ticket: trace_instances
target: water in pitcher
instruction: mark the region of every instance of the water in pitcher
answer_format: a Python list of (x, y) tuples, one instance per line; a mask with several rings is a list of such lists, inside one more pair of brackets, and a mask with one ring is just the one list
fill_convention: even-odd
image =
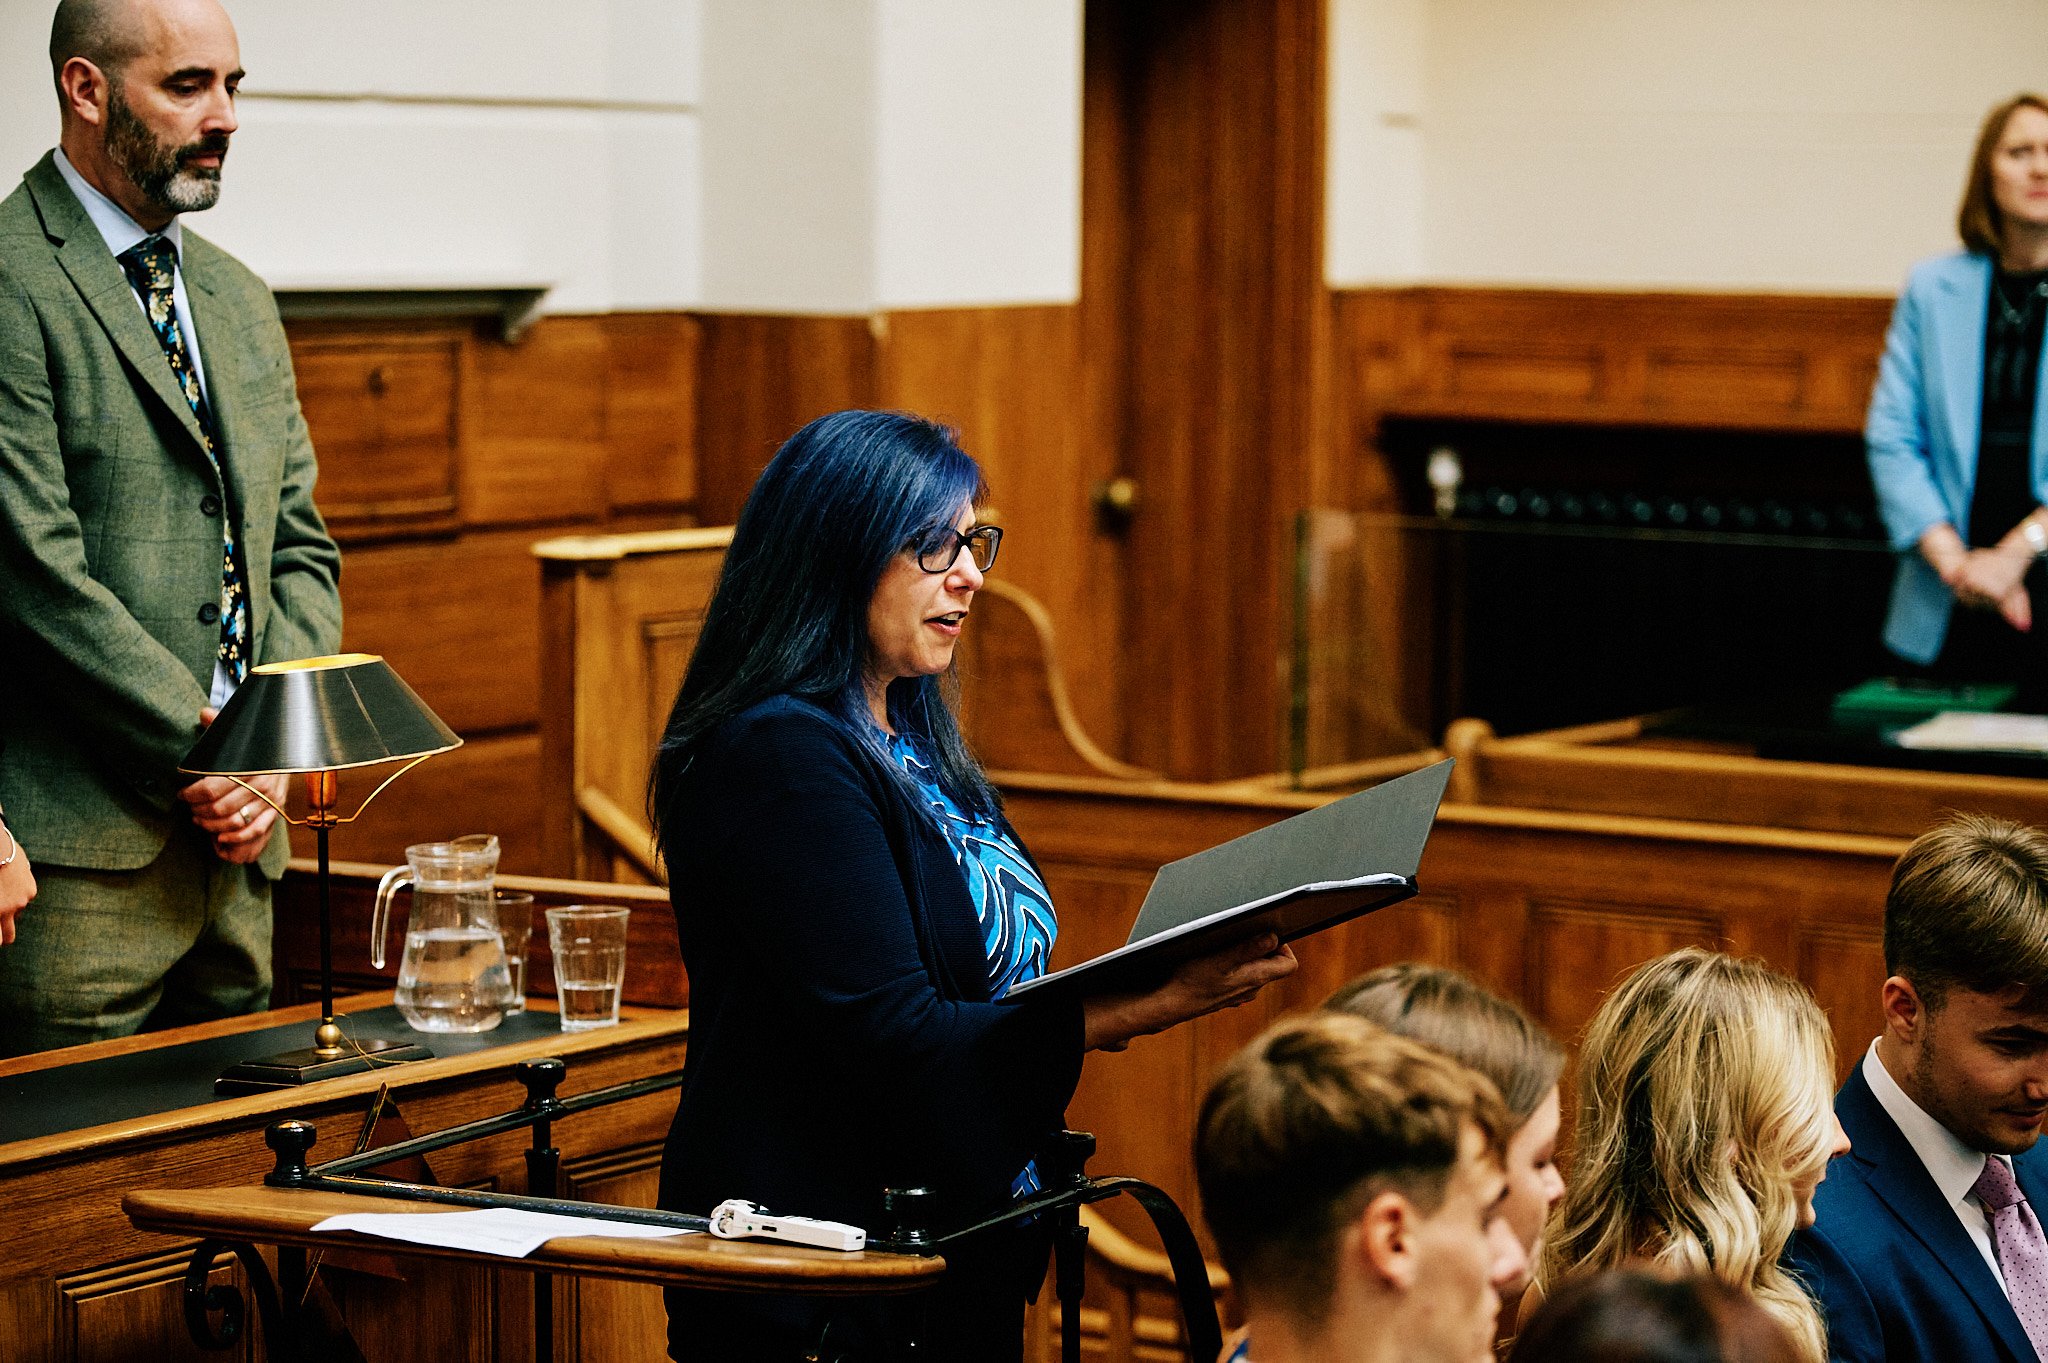
[(397, 1007), (413, 1028), (423, 1031), (472, 1033), (492, 1029), (502, 1021), (508, 975), (499, 932), (486, 927), (457, 927), (409, 931), (396, 996)]
[(396, 892), (410, 884), (412, 892), (395, 1000), (406, 1021), (417, 1031), (472, 1034), (497, 1028), (503, 1018), (511, 983), (496, 911), (493, 877), (499, 853), (495, 836), (470, 835), (441, 843), (408, 846), (406, 866), (393, 868), (380, 882), (372, 926), (372, 965), (382, 969), (390, 908)]

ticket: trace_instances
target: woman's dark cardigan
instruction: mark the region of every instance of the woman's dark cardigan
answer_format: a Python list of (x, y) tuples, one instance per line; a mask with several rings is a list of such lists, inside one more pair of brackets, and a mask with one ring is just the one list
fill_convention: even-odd
[(1061, 1120), (1082, 1068), (1083, 1026), (1079, 1003), (1005, 1006), (989, 1001), (987, 960), (965, 878), (942, 834), (917, 812), (878, 760), (839, 721), (809, 702), (781, 696), (742, 712), (703, 742), (662, 813), (662, 842), (690, 986), (691, 1029), (681, 1098), (664, 1159), (660, 1206), (701, 1213), (727, 1198), (745, 1198), (782, 1212), (875, 1226), (879, 1192), (886, 1186), (928, 1186), (940, 1192), (942, 1223), (958, 1224), (1005, 1202), (1012, 1179)]

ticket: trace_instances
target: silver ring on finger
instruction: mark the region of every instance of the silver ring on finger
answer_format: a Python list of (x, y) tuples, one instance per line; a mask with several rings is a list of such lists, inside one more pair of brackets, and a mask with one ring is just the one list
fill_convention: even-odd
[(244, 805), (238, 812), (240, 824), (245, 827), (253, 822), (255, 816), (250, 805)]

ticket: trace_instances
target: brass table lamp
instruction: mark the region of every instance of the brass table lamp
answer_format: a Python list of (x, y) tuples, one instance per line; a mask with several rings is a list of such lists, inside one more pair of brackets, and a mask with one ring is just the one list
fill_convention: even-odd
[[(322, 1021), (315, 1033), (313, 1046), (235, 1064), (216, 1081), (216, 1093), (241, 1093), (300, 1084), (408, 1060), (430, 1058), (431, 1052), (415, 1043), (347, 1040), (334, 1017), (330, 906), (329, 836), (331, 828), (355, 821), (388, 784), (426, 758), (453, 749), (462, 742), (378, 655), (355, 653), (255, 666), (180, 765), (180, 771), (197, 776), (225, 776), (265, 801), (288, 825), (313, 827), (317, 842)], [(298, 820), (242, 778), (287, 773), (305, 775), (308, 812)], [(349, 815), (339, 813), (339, 771), (402, 761)]]

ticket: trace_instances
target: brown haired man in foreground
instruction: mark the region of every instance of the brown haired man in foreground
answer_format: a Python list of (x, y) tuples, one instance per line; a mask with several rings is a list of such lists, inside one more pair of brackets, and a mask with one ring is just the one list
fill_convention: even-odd
[(1824, 1310), (1831, 1357), (1838, 1360), (1970, 1360), (1974, 1363), (2029, 1363), (2048, 1354), (2048, 1249), (2040, 1219), (2048, 1209), (2048, 1155), (2036, 1146), (2048, 1100), (2048, 836), (1989, 816), (1959, 816), (1918, 838), (1895, 867), (1884, 917), (1883, 1032), (1837, 1094), (1836, 1111), (1855, 1148), (1837, 1161), (1815, 1198), (1817, 1224), (1796, 1238), (1789, 1257)]
[(1260, 1363), (1379, 1363), (1478, 1363), (1491, 1358), (1501, 1287), (1525, 1272), (1525, 1251), (1500, 1213), (1507, 1186), (1500, 1155), (1510, 1120), (1490, 1082), (1434, 1052), (1350, 1015), (1316, 1014), (1279, 1022), (1237, 1055), (1213, 1083), (1200, 1112), (1195, 1154), (1204, 1211), (1247, 1314), (1250, 1356)]

